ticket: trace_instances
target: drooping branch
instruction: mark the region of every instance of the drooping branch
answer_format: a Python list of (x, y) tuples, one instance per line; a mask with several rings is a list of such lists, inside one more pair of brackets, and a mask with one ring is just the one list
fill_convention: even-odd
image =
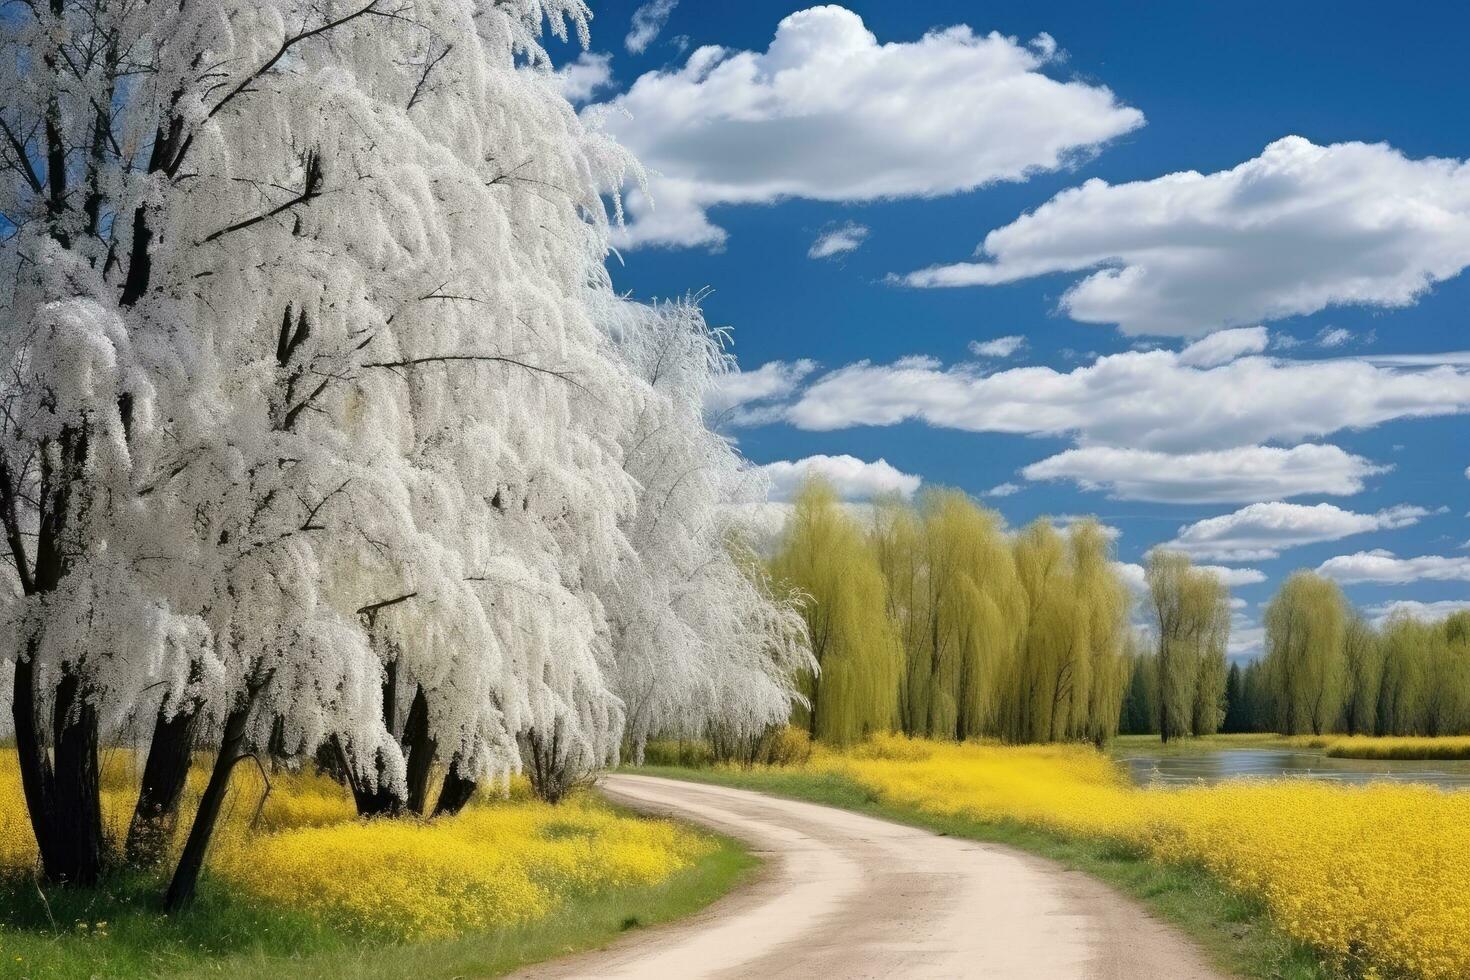
[(382, 0), (371, 0), (366, 5), (336, 19), (285, 38), (275, 53), (226, 94), (206, 115), (206, 119), (211, 119), (242, 94), (251, 91), (250, 86), (269, 73), (292, 48), (305, 41), (327, 33), (360, 18), (368, 16), (378, 16), (390, 19), (401, 19), (401, 11), (386, 11), (378, 9)]
[(569, 372), (544, 367), (526, 362), (514, 357), (497, 355), (448, 354), (401, 359), (394, 361), (373, 362), (362, 364), (363, 368), (405, 369), (433, 364), (443, 364), (463, 362), (470, 363), (502, 363), (522, 368), (531, 372), (555, 377), (584, 391), (589, 391), (586, 387), (572, 377)]
[(428, 60), (425, 65), (407, 103), (406, 108), (410, 110), (417, 104), (433, 71), (453, 51), (453, 45), (448, 43), (438, 55)]
[(314, 150), (306, 154), (303, 161), (305, 171), (302, 190), (293, 198), (270, 210), (239, 221), (211, 233), (204, 238), (201, 243), (213, 242), (229, 234), (244, 230), (273, 218), (296, 207), (307, 205), (321, 195), (324, 179), (320, 153)]

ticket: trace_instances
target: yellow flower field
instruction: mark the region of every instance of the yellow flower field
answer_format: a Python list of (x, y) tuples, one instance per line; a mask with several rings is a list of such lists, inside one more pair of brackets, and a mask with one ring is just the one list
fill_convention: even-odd
[(1380, 737), (1360, 736), (1306, 736), (1289, 740), (1305, 747), (1320, 749), (1329, 757), (1375, 760), (1470, 760), (1470, 736), (1443, 737), (1391, 736)]
[(1280, 928), (1310, 945), (1340, 968), (1363, 976), (1406, 976), (1445, 980), (1470, 976), (1470, 792), (1447, 792), (1428, 787), (1383, 784), (1359, 787), (1304, 781), (1244, 781), (1209, 787), (1178, 789), (1133, 787), (1107, 757), (1089, 747), (933, 743), (886, 735), (845, 753), (819, 752), (808, 765), (812, 770), (846, 775), (891, 802), (935, 814), (960, 815), (982, 820), (1014, 820), (1068, 834), (1120, 840), (1157, 859), (1202, 865), (1235, 890), (1261, 899)]
[[(349, 793), (324, 776), (278, 774), (271, 777), (271, 790), (255, 819), (264, 784), (254, 769), (243, 766), (236, 773), (223, 824), (210, 855), (211, 874), (263, 900), (306, 911), (340, 928), (408, 940), (442, 938), (471, 930), (526, 923), (544, 917), (566, 899), (626, 886), (654, 884), (685, 868), (712, 849), (714, 843), (671, 822), (623, 817), (592, 797), (573, 798), (555, 807), (528, 798), (522, 787), (513, 786), (508, 798), (473, 803), (455, 817), (436, 821), (357, 820)], [(35, 859), (35, 846), (22, 801), (14, 754), (0, 753), (0, 870), (31, 867)], [(105, 819), (116, 835), (124, 831), (136, 791), (123, 760), (110, 756), (104, 778)], [(201, 784), (205, 774), (197, 770), (190, 777)]]

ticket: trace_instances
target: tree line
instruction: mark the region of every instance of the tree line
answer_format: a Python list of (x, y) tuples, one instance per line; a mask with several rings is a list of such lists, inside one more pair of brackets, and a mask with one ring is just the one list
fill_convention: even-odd
[[(1470, 733), (1470, 610), (1455, 612), (1440, 620), (1425, 620), (1400, 611), (1376, 625), (1352, 607), (1336, 583), (1314, 572), (1300, 571), (1289, 576), (1269, 602), (1265, 612), (1265, 649), (1262, 657), (1247, 664), (1232, 664), (1223, 679), (1221, 732), (1238, 733), (1405, 735), (1436, 736)], [(1134, 656), (1119, 729), (1125, 733), (1160, 733), (1159, 657), (1152, 652)]]
[(1062, 529), (1042, 520), (1012, 534), (999, 517), (959, 491), (925, 490), (913, 503), (894, 497), (877, 500), (870, 521), (852, 515), (827, 483), (815, 479), (802, 486), (770, 566), (773, 579), (789, 584), (808, 598), (803, 608), (817, 669), (799, 675), (805, 703), (797, 706), (792, 720), (823, 741), (844, 745), (873, 732), (895, 730), (918, 736), (953, 739), (988, 736), (1015, 743), (1081, 739), (1101, 744), (1116, 732), (1128, 671), (1130, 593), (1113, 564), (1108, 534), (1095, 520), (1082, 520)]

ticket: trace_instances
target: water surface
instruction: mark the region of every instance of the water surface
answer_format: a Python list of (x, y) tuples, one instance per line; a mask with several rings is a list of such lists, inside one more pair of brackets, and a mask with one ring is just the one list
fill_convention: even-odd
[(1197, 748), (1164, 752), (1130, 745), (1115, 752), (1115, 758), (1127, 768), (1132, 779), (1137, 785), (1217, 783), (1227, 779), (1297, 777), (1360, 783), (1379, 781), (1427, 783), (1449, 789), (1470, 788), (1470, 761), (1426, 761), (1366, 760), (1331, 758), (1316, 750), (1262, 747), (1223, 747), (1216, 745), (1202, 744)]

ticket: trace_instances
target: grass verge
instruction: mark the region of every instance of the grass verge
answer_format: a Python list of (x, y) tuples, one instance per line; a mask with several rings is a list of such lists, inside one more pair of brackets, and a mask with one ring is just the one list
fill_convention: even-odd
[(655, 886), (622, 889), (570, 900), (536, 923), (467, 934), (451, 940), (398, 945), (338, 932), (290, 910), (233, 896), (206, 878), (196, 905), (179, 916), (165, 918), (156, 910), (157, 881), (145, 876), (121, 875), (92, 891), (38, 890), (31, 881), (12, 878), (0, 883), (0, 977), (45, 980), (93, 976), (113, 978), (190, 977), (270, 978), (412, 978), (504, 975), (524, 965), (608, 944), (628, 930), (668, 921), (697, 911), (738, 885), (759, 862), (734, 840), (714, 836), (716, 847), (693, 865)]
[(1336, 980), (1338, 975), (1327, 969), (1310, 949), (1275, 929), (1260, 904), (1227, 890), (1201, 868), (1162, 864), (1112, 842), (1064, 836), (1014, 822), (983, 822), (961, 817), (939, 816), (883, 802), (876, 793), (840, 775), (786, 770), (739, 770), (646, 766), (624, 771), (762, 791), (794, 799), (838, 807), (934, 831), (939, 834), (1009, 845), (1090, 875), (1143, 902), (1152, 911), (1198, 942), (1221, 968), (1239, 976), (1267, 980)]

